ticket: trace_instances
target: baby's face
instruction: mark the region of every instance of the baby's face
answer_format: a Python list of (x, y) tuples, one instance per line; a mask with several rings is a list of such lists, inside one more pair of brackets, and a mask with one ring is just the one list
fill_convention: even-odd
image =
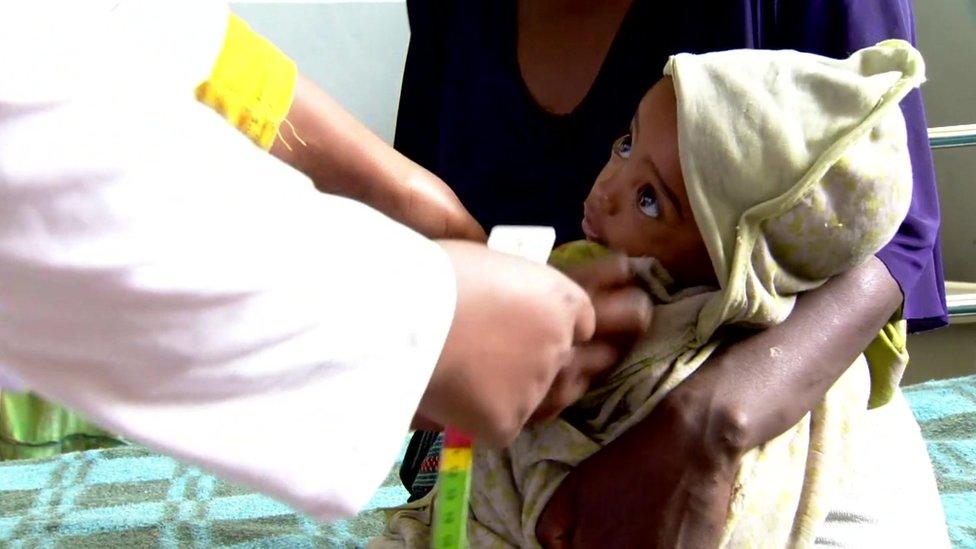
[(657, 83), (643, 98), (631, 123), (630, 132), (613, 143), (610, 159), (602, 170), (585, 202), (583, 228), (588, 239), (633, 257), (652, 256), (659, 260), (681, 286), (715, 284), (715, 277), (705, 245), (693, 216), (681, 172), (677, 138), (676, 101), (673, 85), (668, 77)]

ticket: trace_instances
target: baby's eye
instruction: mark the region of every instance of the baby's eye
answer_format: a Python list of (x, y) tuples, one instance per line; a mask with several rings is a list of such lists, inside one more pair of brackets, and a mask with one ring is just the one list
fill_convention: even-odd
[(632, 145), (631, 133), (627, 133), (619, 138), (613, 145), (613, 153), (625, 159), (629, 158)]
[(659, 204), (654, 191), (650, 186), (643, 186), (638, 192), (638, 207), (647, 217), (655, 218), (659, 217), (660, 211)]

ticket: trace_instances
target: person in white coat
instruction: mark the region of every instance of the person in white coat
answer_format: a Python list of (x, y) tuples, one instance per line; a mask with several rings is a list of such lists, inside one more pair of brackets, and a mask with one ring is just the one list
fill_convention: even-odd
[[(483, 238), (483, 234), (441, 182), (387, 147), (300, 76), (288, 117), (308, 145), (265, 152), (195, 96), (198, 86), (209, 78), (227, 32), (229, 11), (219, 3), (149, 5), (87, 1), (82, 5), (0, 7), (0, 215), (0, 388), (28, 389), (80, 411), (100, 425), (153, 448), (260, 489), (322, 520), (355, 513), (385, 477), (411, 425), (454, 425), (488, 444), (505, 444), (533, 417), (548, 417), (577, 398), (591, 377), (616, 360), (618, 347), (601, 339), (602, 334), (638, 332), (649, 323), (650, 303), (631, 287), (625, 261), (606, 261), (600, 269), (579, 275), (590, 294), (555, 270), (487, 250), (482, 244), (425, 238), (449, 236)], [(320, 189), (351, 195), (379, 208), (313, 190), (309, 176)], [(261, 433), (290, 441), (286, 448), (260, 442)]]

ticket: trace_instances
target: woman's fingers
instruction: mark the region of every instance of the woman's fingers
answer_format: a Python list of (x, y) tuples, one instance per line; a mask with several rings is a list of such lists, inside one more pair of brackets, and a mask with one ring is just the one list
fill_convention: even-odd
[(590, 262), (565, 270), (566, 274), (590, 294), (596, 316), (595, 337), (610, 336), (627, 339), (634, 338), (642, 334), (649, 328), (652, 317), (653, 306), (649, 296), (638, 286), (631, 264), (624, 255), (616, 254)]
[(615, 253), (606, 257), (587, 262), (583, 264), (565, 269), (565, 273), (590, 293), (602, 291), (603, 289), (612, 288), (633, 284), (635, 275), (630, 263), (624, 255)]
[(613, 255), (569, 269), (565, 273), (589, 294), (589, 300), (578, 300), (582, 305), (591, 305), (591, 310), (579, 312), (574, 337), (574, 345), (569, 363), (556, 377), (545, 397), (532, 415), (533, 422), (551, 420), (576, 401), (587, 391), (592, 381), (613, 366), (629, 348), (633, 341), (649, 328), (653, 314), (653, 305), (649, 296), (635, 284), (635, 277), (629, 262), (623, 255)]
[(644, 291), (635, 286), (628, 286), (604, 291), (593, 296), (593, 304), (597, 319), (596, 332), (596, 337), (607, 336), (623, 336), (638, 337), (649, 329), (653, 315), (653, 305), (649, 295)]
[(575, 402), (588, 387), (589, 382), (607, 372), (620, 358), (619, 350), (612, 344), (601, 341), (595, 341), (586, 345), (577, 347), (573, 358), (574, 366), (578, 368), (577, 379), (588, 384), (570, 403)]

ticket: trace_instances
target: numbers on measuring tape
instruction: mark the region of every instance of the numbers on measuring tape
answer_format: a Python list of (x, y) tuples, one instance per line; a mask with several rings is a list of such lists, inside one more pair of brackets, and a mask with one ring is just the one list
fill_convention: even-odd
[(467, 537), (468, 497), (470, 490), (470, 465), (461, 469), (442, 472), (439, 480), (437, 500), (435, 510), (435, 524), (433, 540), (433, 548), (438, 549), (459, 549), (468, 547)]

